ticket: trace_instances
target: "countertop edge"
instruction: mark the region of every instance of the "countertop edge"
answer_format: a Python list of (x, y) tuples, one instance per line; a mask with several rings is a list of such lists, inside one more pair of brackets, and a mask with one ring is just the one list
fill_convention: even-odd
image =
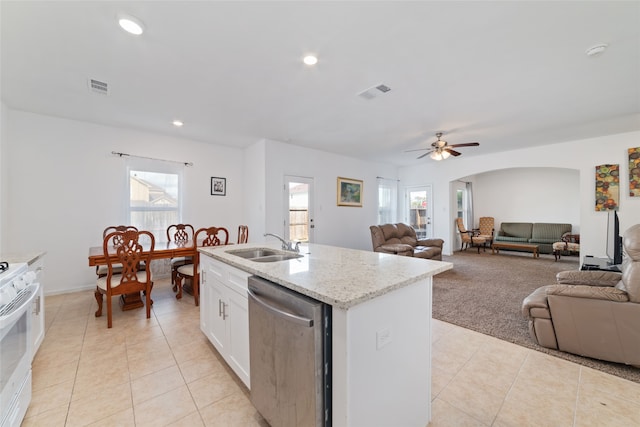
[(40, 259), (44, 257), (47, 253), (46, 251), (31, 251), (27, 252), (12, 252), (4, 253), (0, 254), (0, 261), (5, 261), (11, 263), (26, 263), (29, 265), (31, 265)]

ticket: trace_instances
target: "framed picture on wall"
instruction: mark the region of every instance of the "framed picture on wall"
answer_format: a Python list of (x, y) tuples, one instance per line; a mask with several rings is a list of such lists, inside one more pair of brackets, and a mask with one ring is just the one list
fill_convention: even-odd
[(352, 179), (341, 177), (337, 177), (337, 205), (340, 206), (363, 207), (362, 202), (363, 180)]
[(226, 178), (216, 177), (211, 177), (211, 195), (222, 196), (226, 196)]

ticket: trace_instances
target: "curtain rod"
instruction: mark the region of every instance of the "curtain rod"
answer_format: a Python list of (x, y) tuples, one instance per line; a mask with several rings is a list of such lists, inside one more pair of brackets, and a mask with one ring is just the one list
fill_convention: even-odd
[(400, 180), (399, 179), (395, 179), (387, 178), (379, 176), (376, 176), (377, 179), (384, 179), (394, 181), (400, 182)]
[(123, 157), (124, 156), (129, 157), (133, 157), (152, 160), (177, 163), (182, 164), (185, 166), (193, 166), (193, 162), (187, 162), (171, 160), (161, 159), (130, 154), (112, 151), (111, 154), (115, 156)]

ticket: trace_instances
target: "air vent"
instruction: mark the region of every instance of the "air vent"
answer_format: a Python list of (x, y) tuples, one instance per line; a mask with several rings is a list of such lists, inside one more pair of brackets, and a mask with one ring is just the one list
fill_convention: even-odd
[(374, 86), (358, 94), (359, 97), (369, 100), (376, 98), (378, 96), (388, 92), (392, 89), (386, 85), (382, 84), (379, 85), (375, 86)]
[(90, 91), (97, 93), (103, 94), (104, 95), (108, 95), (108, 85), (106, 82), (102, 82), (94, 79), (89, 79), (88, 82)]

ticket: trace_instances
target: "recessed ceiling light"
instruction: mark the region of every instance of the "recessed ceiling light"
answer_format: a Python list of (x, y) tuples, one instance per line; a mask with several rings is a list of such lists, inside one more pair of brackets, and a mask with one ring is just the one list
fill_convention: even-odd
[(303, 62), (308, 65), (315, 65), (318, 61), (317, 57), (313, 55), (308, 55), (303, 58)]
[(175, 120), (171, 123), (176, 127), (181, 127), (185, 124), (180, 120)]
[(586, 55), (591, 56), (599, 55), (600, 54), (604, 52), (608, 46), (607, 44), (601, 43), (602, 44), (598, 44), (591, 47), (585, 51)]
[(138, 19), (132, 16), (127, 16), (123, 15), (118, 18), (118, 22), (121, 27), (126, 31), (130, 33), (135, 35), (139, 35), (143, 33), (144, 29), (142, 22)]

